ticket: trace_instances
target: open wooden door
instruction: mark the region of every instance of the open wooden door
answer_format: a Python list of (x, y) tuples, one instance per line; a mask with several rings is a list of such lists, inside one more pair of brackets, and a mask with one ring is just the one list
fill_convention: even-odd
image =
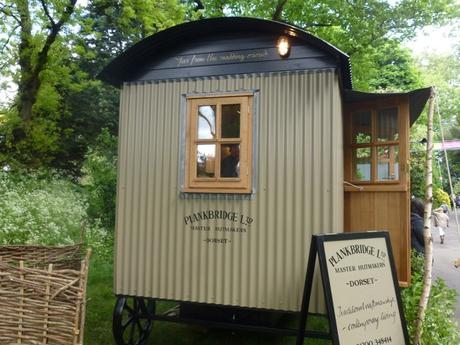
[(344, 209), (345, 231), (352, 232), (371, 230), (389, 230), (400, 286), (407, 286), (410, 279), (410, 203), (409, 158), (409, 97), (405, 95), (391, 95), (382, 98), (381, 96), (374, 100), (350, 102), (345, 104), (344, 133), (344, 160), (345, 196)]

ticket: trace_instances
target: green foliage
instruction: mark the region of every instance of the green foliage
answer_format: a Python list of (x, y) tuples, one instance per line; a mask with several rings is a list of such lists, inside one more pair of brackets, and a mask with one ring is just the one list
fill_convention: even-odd
[[(446, 138), (458, 138), (459, 131), (457, 126), (460, 120), (457, 116), (460, 112), (460, 79), (460, 46), (458, 46), (455, 52), (450, 54), (424, 54), (417, 57), (418, 67), (423, 77), (423, 81), (425, 85), (430, 85), (435, 87), (437, 105), (435, 109), (436, 114), (434, 123), (436, 138), (440, 142), (440, 132), (439, 128), (440, 124), (437, 115), (438, 106), (441, 116)], [(449, 128), (457, 133), (450, 133)]]
[(51, 172), (39, 171), (34, 173), (26, 173), (0, 172), (0, 192), (2, 196), (0, 200), (0, 245), (13, 244), (28, 244), (61, 245), (72, 244), (80, 242), (83, 234), (84, 243), (93, 249), (97, 256), (106, 260), (111, 259), (113, 255), (113, 234), (106, 231), (100, 224), (100, 220), (93, 220), (90, 226), (86, 212), (87, 202), (83, 189), (70, 180)]
[[(425, 197), (425, 173), (426, 151), (426, 144), (420, 143), (421, 139), (426, 137), (426, 125), (418, 122), (411, 127), (410, 142), (410, 180), (411, 194), (423, 200)], [(432, 169), (433, 177), (433, 191), (439, 188), (443, 188), (441, 176), (443, 176), (441, 169), (442, 167), (438, 163), (436, 152), (434, 152)]]
[[(453, 53), (433, 54), (424, 54), (417, 57), (418, 67), (423, 77), (423, 83), (426, 85), (432, 85), (435, 89), (434, 142), (441, 142), (441, 126), (446, 140), (456, 140), (460, 139), (460, 63), (460, 44), (453, 48)], [(454, 185), (460, 180), (460, 151), (456, 150), (448, 151), (447, 153), (452, 180)], [(437, 158), (434, 164), (439, 170), (443, 177), (443, 188), (450, 191), (445, 157), (444, 152), (438, 151)], [(426, 114), (417, 121), (417, 124), (426, 126)], [(460, 28), (457, 24), (457, 27), (452, 27), (452, 35), (458, 35)]]
[[(447, 0), (425, 1), (417, 2), (410, 0), (404, 0), (396, 2), (384, 1), (339, 1), (335, 0), (317, 1), (292, 0), (285, 2), (282, 12), (282, 19), (301, 27), (333, 44), (343, 51), (350, 55), (353, 69), (353, 78), (354, 88), (366, 90), (376, 88), (390, 90), (399, 90), (413, 84), (417, 84), (417, 77), (412, 68), (404, 70), (405, 65), (412, 65), (408, 56), (396, 43), (415, 36), (417, 28), (432, 24), (441, 24), (459, 16), (459, 5)], [(204, 17), (211, 17), (229, 15), (240, 15), (272, 19), (276, 8), (281, 2), (277, 1), (258, 0), (245, 2), (239, 0), (202, 0), (205, 6)], [(384, 65), (383, 78), (379, 77), (380, 69)], [(371, 82), (374, 76), (376, 80)], [(406, 78), (401, 80), (396, 78)]]
[(85, 202), (75, 185), (68, 180), (49, 173), (19, 174), (0, 172), (0, 193), (2, 197), (0, 201), (0, 244), (21, 244), (25, 243), (42, 244), (68, 244), (78, 242), (80, 237), (81, 222), (85, 219)]
[(453, 189), (454, 193), (456, 196), (460, 194), (460, 181), (458, 181), (453, 185)]
[(410, 158), (410, 181), (411, 187), (410, 185), (411, 195), (412, 195), (423, 200), (425, 196), (425, 178), (424, 165), (425, 157), (423, 153), (413, 152)]
[[(232, 15), (242, 15), (264, 18), (273, 18), (277, 5), (284, 4), (280, 18), (302, 27), (335, 45), (350, 55), (353, 66), (354, 87), (358, 89), (396, 91), (405, 90), (418, 86), (418, 75), (407, 52), (401, 48), (398, 42), (415, 35), (415, 29), (432, 23), (441, 24), (458, 15), (458, 4), (445, 0), (415, 2), (408, 0), (393, 2), (373, 1), (369, 2), (328, 0), (323, 2), (298, 0), (278, 1), (204, 0), (205, 10), (197, 11), (192, 9), (195, 5), (193, 0), (156, 0), (140, 1), (92, 0), (76, 8), (52, 45), (45, 64), (40, 73), (40, 86), (31, 121), (26, 125), (18, 114), (18, 103), (10, 104), (13, 111), (1, 120), (0, 131), (0, 163), (6, 163), (14, 168), (29, 167), (51, 167), (77, 177), (81, 175), (81, 167), (88, 147), (92, 146), (101, 128), (107, 127), (114, 136), (117, 132), (118, 91), (95, 80), (95, 76), (108, 62), (127, 48), (149, 35), (185, 21), (205, 17)], [(0, 73), (19, 84), (28, 71), (18, 66), (20, 52), (29, 57), (31, 67), (36, 67), (39, 53), (43, 47), (50, 28), (50, 22), (39, 2), (32, 0), (22, 1), (30, 9), (31, 33), (22, 38), (15, 29), (17, 14), (14, 0), (5, 0), (0, 9), (0, 46), (4, 47), (1, 52)], [(51, 0), (45, 2), (54, 18), (58, 18), (69, 0)], [(24, 51), (19, 50), (24, 38), (30, 47)], [(447, 63), (445, 70), (455, 72)], [(16, 102), (21, 99), (21, 88)], [(456, 99), (449, 96), (444, 99)]]
[(400, 43), (394, 40), (386, 40), (376, 53), (375, 60), (376, 69), (371, 70), (371, 73), (366, 75), (371, 90), (376, 90), (382, 92), (399, 92), (408, 91), (422, 86), (420, 73), (416, 68), (415, 63), (409, 50), (401, 47)]
[(120, 1), (114, 0), (92, 0), (82, 12), (80, 17), (81, 29), (79, 34), (82, 38), (79, 43), (78, 50), (83, 57), (82, 62), (87, 64), (84, 69), (94, 75), (102, 69), (109, 61), (117, 56), (130, 46), (144, 38), (154, 33), (180, 23), (184, 20), (187, 7), (176, 0), (147, 0), (143, 1), (133, 0)]
[[(425, 197), (426, 186), (425, 175), (425, 171), (426, 151), (412, 151), (410, 159), (410, 182), (411, 194), (423, 200)], [(442, 188), (439, 168), (435, 163), (432, 168), (433, 176), (433, 190), (435, 191)]]
[[(78, 72), (66, 42), (59, 38), (53, 45), (46, 67), (41, 73), (41, 85), (37, 99), (34, 105), (32, 118), (26, 122), (21, 119), (18, 113), (17, 107), (12, 107), (3, 121), (0, 125), (0, 135), (5, 136), (6, 144), (0, 148), (0, 163), (9, 164), (13, 169), (30, 168), (42, 168), (53, 167), (59, 170), (74, 172), (70, 167), (74, 166), (74, 162), (79, 155), (82, 162), (84, 151), (70, 144), (82, 133), (77, 131), (79, 127), (66, 126), (73, 113), (68, 105), (74, 93), (79, 92), (87, 82), (83, 75)], [(16, 70), (12, 77), (17, 84), (21, 77), (20, 71)], [(62, 156), (62, 152), (68, 152), (67, 160)]]
[(451, 204), (449, 196), (450, 195), (440, 188), (435, 188), (433, 194), (433, 206), (436, 208), (443, 204), (449, 205)]
[[(41, 3), (34, 0), (21, 1), (21, 8), (13, 0), (6, 0), (0, 7), (0, 75), (11, 79), (19, 88), (15, 102), (9, 105), (8, 117), (1, 113), (0, 133), (0, 165), (8, 164), (13, 169), (50, 167), (79, 178), (87, 148), (91, 146), (102, 128), (108, 128), (112, 134), (117, 134), (119, 91), (94, 79), (99, 71), (111, 60), (128, 47), (150, 34), (182, 22), (187, 14), (190, 18), (190, 5), (183, 5), (177, 0), (120, 1), (110, 0), (91, 0), (87, 5), (78, 7), (71, 17), (66, 19), (66, 23), (52, 44), (43, 65), (39, 64), (39, 58), (52, 26), (43, 6), (48, 8), (50, 16), (57, 22), (70, 0), (52, 0)], [(31, 119), (26, 121), (19, 115), (25, 89), (30, 90), (30, 85), (23, 81), (39, 70), (38, 93), (33, 103)], [(30, 23), (30, 32), (17, 30), (20, 9)], [(25, 15), (30, 11), (30, 16)]]
[(107, 129), (104, 129), (98, 137), (95, 146), (90, 149), (85, 161), (83, 169), (85, 174), (82, 183), (88, 191), (88, 214), (91, 220), (100, 220), (102, 225), (107, 229), (113, 229), (115, 222), (116, 190), (117, 174), (116, 170), (117, 164), (117, 138), (111, 134)]
[[(447, 345), (458, 344), (460, 340), (460, 331), (457, 327), (454, 317), (455, 306), (457, 295), (456, 291), (447, 287), (444, 281), (439, 278), (433, 283), (423, 325), (422, 340), (422, 345)], [(423, 287), (424, 257), (413, 251), (411, 261), (412, 265), (411, 286), (402, 290), (402, 297), (405, 315), (408, 327), (410, 338), (414, 339), (419, 302)]]

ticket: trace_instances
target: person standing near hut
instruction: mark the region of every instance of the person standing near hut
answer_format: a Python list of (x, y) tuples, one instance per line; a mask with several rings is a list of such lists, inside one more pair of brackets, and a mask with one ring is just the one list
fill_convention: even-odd
[(418, 254), (424, 255), (424, 250), (425, 248), (423, 235), (424, 229), (424, 204), (420, 199), (413, 197), (411, 200), (411, 246)]
[(440, 243), (443, 244), (444, 243), (445, 233), (445, 229), (450, 226), (449, 225), (449, 218), (445, 210), (441, 207), (438, 208), (433, 211), (434, 219), (434, 224), (437, 228), (439, 232), (440, 239)]

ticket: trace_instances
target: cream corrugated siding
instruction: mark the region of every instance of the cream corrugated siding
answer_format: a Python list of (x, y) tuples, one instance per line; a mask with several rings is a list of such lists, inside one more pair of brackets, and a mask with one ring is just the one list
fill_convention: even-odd
[[(123, 85), (122, 94), (120, 126), (115, 293), (121, 294), (249, 307), (299, 311), (311, 235), (315, 233), (343, 232), (343, 165), (341, 101), (337, 73), (325, 71), (248, 75), (233, 77), (205, 78)], [(225, 92), (227, 91), (258, 91), (255, 110), (255, 194), (250, 201), (232, 197), (192, 199), (180, 198), (181, 173), (184, 113), (183, 94)], [(203, 221), (198, 224), (211, 226), (210, 232), (191, 230), (184, 222), (185, 216), (204, 210), (226, 210), (253, 217), (254, 221), (245, 233), (223, 233), (212, 230), (217, 227), (233, 225), (223, 220)], [(313, 289), (312, 309), (322, 308), (322, 290), (318, 280)], [(233, 241), (228, 245), (204, 243), (207, 237), (227, 238)]]

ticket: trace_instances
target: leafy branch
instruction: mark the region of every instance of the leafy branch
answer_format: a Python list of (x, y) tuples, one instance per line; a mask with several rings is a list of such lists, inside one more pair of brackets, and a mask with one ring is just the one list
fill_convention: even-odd
[(4, 50), (6, 49), (10, 42), (12, 37), (14, 36), (15, 32), (19, 27), (20, 26), (19, 24), (15, 26), (10, 32), (4, 43), (0, 49), (0, 54), (3, 54)]
[(20, 19), (14, 14), (13, 9), (14, 9), (13, 5), (3, 4), (4, 5), (0, 5), (0, 13), (2, 13), (6, 16), (8, 17), (12, 17), (19, 25), (20, 23)]

